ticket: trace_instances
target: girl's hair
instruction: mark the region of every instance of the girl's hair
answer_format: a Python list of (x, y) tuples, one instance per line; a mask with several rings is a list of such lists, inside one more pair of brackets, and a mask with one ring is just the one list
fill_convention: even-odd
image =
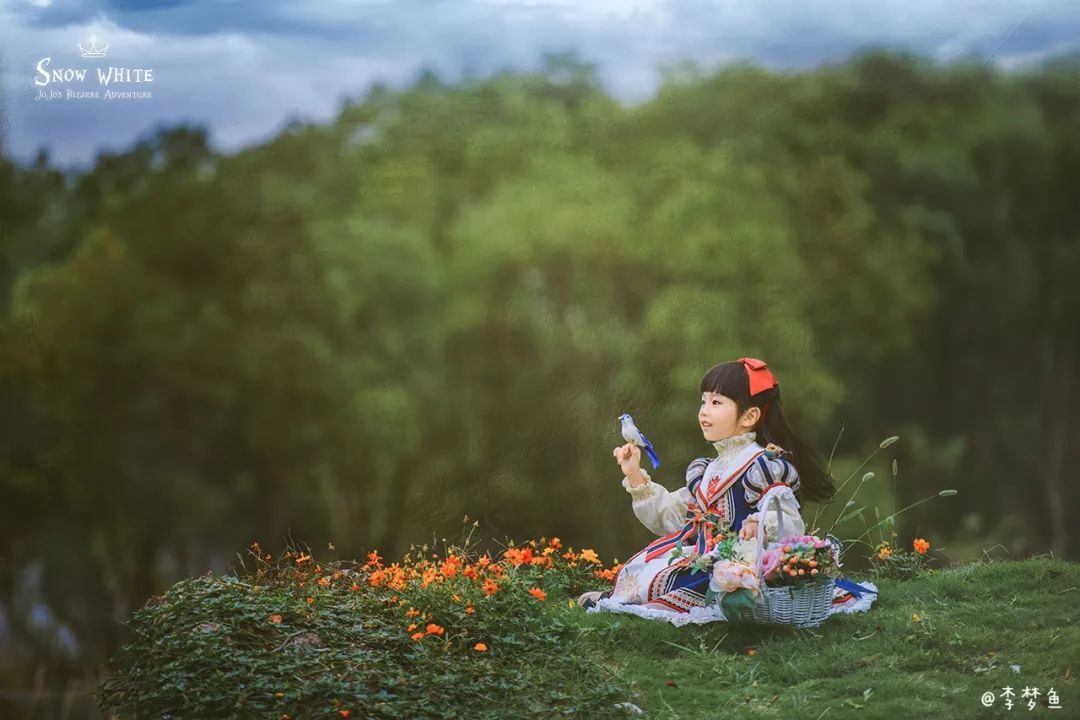
[(782, 409), (779, 386), (763, 391), (752, 397), (749, 393), (749, 379), (745, 366), (738, 360), (718, 364), (709, 370), (701, 380), (701, 392), (712, 392), (726, 396), (736, 403), (738, 418), (750, 407), (763, 408), (763, 416), (752, 430), (756, 431), (760, 445), (774, 443), (792, 454), (791, 461), (799, 473), (800, 487), (798, 494), (800, 498), (817, 502), (827, 502), (835, 496), (836, 490), (833, 479), (823, 466), (813, 448), (794, 433), (790, 427)]

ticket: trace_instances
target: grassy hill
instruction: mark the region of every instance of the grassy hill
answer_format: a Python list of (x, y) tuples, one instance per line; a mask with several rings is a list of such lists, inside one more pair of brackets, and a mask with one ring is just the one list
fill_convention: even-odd
[(1011, 685), (1018, 701), (1024, 686), (1040, 687), (1037, 710), (1046, 710), (1046, 693), (1052, 685), (1060, 697), (1057, 717), (1080, 717), (1080, 699), (1074, 674), (1080, 671), (1080, 564), (1042, 559), (969, 564), (906, 581), (879, 580), (880, 597), (868, 613), (833, 616), (819, 628), (804, 630), (715, 624), (680, 629), (632, 617), (579, 617), (574, 623), (596, 638), (612, 662), (612, 671), (626, 680), (648, 718), (849, 718), (862, 720), (907, 718), (1000, 717), (1006, 712), (999, 698), (989, 710), (980, 703), (981, 694)]
[(911, 580), (878, 579), (880, 596), (868, 614), (834, 616), (819, 628), (806, 630), (720, 623), (683, 627), (612, 613), (586, 614), (567, 600), (582, 588), (603, 586), (598, 576), (612, 576), (589, 551), (576, 552), (533, 542), (507, 558), (480, 564), (450, 550), (441, 559), (419, 552), (398, 564), (320, 563), (297, 552), (234, 578), (208, 576), (183, 581), (134, 615), (131, 640), (114, 661), (114, 674), (100, 690), (105, 717), (409, 718), (745, 718), (889, 718), (1000, 717), (1008, 713), (999, 698), (987, 709), (980, 696), (1011, 686), (1016, 694), (1014, 712), (1028, 712), (1023, 687), (1039, 687), (1036, 712), (1048, 712), (1046, 694), (1053, 686), (1062, 707), (1053, 717), (1080, 717), (1080, 703), (1074, 674), (1080, 667), (1080, 564), (1045, 558), (975, 563), (924, 573)]

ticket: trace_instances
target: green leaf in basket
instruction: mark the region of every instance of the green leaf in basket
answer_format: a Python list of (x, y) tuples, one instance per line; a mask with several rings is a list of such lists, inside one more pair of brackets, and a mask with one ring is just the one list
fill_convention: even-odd
[(692, 563), (691, 576), (699, 572), (708, 570), (713, 560), (707, 555), (700, 555)]
[(705, 601), (705, 605), (709, 606), (713, 604), (718, 594), (711, 587), (706, 591)]
[(749, 589), (743, 588), (738, 589), (738, 590), (725, 594), (721, 600), (721, 607), (725, 617), (731, 620), (735, 620), (739, 618), (743, 609), (751, 610), (755, 605), (755, 600), (753, 595)]
[(668, 561), (669, 566), (674, 562), (684, 556), (683, 547), (680, 545), (673, 549), (670, 553)]

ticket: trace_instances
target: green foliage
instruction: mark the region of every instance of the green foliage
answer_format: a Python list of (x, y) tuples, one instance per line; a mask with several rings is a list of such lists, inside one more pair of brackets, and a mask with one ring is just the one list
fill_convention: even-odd
[[(162, 714), (235, 717), (350, 713), (351, 717), (622, 717), (615, 703), (631, 701), (649, 717), (736, 718), (748, 714), (780, 718), (803, 714), (865, 719), (976, 713), (981, 693), (1007, 686), (1055, 688), (1068, 708), (1079, 626), (1076, 606), (1060, 599), (1080, 582), (1079, 565), (1047, 558), (962, 565), (900, 583), (879, 578), (879, 596), (869, 613), (835, 616), (811, 631), (738, 622), (675, 627), (659, 622), (569, 608), (552, 594), (541, 604), (524, 591), (542, 574), (526, 566), (471, 616), (450, 595), (463, 587), (434, 584), (424, 591), (348, 590), (349, 579), (322, 587), (311, 573), (298, 585), (294, 555), (244, 577), (205, 576), (182, 581), (133, 615), (131, 640), (116, 658), (117, 672), (101, 689), (102, 708), (120, 718)], [(416, 606), (447, 628), (445, 634), (412, 641), (404, 629), (404, 610)], [(566, 565), (542, 572), (543, 581), (574, 585), (581, 573)], [(357, 564), (322, 564), (322, 577), (341, 569), (364, 572)], [(491, 643), (487, 654), (468, 650), (480, 638)]]
[[(580, 587), (594, 565), (584, 562), (571, 566), (560, 560), (552, 570), (503, 562), (505, 573), (487, 576), (499, 589), (488, 596), (478, 579), (440, 570), (440, 562), (424, 561), (420, 550), (386, 569), (372, 563), (317, 562), (310, 555), (291, 551), (272, 563), (261, 558), (256, 544), (252, 571), (237, 577), (208, 575), (181, 581), (131, 616), (130, 639), (114, 660), (114, 674), (102, 685), (99, 698), (102, 709), (109, 717), (128, 718), (168, 715), (189, 717), (316, 716), (387, 718), (622, 717), (614, 703), (626, 694), (581, 633), (566, 624), (564, 610), (545, 610), (550, 605), (565, 609), (567, 588)], [(450, 548), (441, 563), (452, 557), (475, 570), (477, 555)], [(393, 568), (409, 569), (408, 580), (389, 588), (384, 577)], [(551, 596), (541, 601), (527, 591), (541, 586)]]
[[(882, 543), (877, 548), (875, 553), (870, 556), (874, 576), (880, 578), (887, 578), (903, 580), (917, 577), (925, 571), (927, 557), (922, 554), (897, 548), (892, 550), (887, 543)], [(889, 552), (882, 552), (887, 548)]]

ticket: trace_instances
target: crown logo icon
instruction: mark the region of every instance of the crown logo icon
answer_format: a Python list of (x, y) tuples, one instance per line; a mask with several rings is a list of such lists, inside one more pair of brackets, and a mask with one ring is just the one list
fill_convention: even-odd
[(90, 41), (90, 48), (88, 49), (84, 48), (81, 43), (76, 43), (77, 47), (80, 51), (83, 58), (100, 58), (106, 56), (106, 52), (112, 43), (105, 42), (104, 47), (99, 49), (97, 46), (97, 36), (91, 35), (89, 39)]

